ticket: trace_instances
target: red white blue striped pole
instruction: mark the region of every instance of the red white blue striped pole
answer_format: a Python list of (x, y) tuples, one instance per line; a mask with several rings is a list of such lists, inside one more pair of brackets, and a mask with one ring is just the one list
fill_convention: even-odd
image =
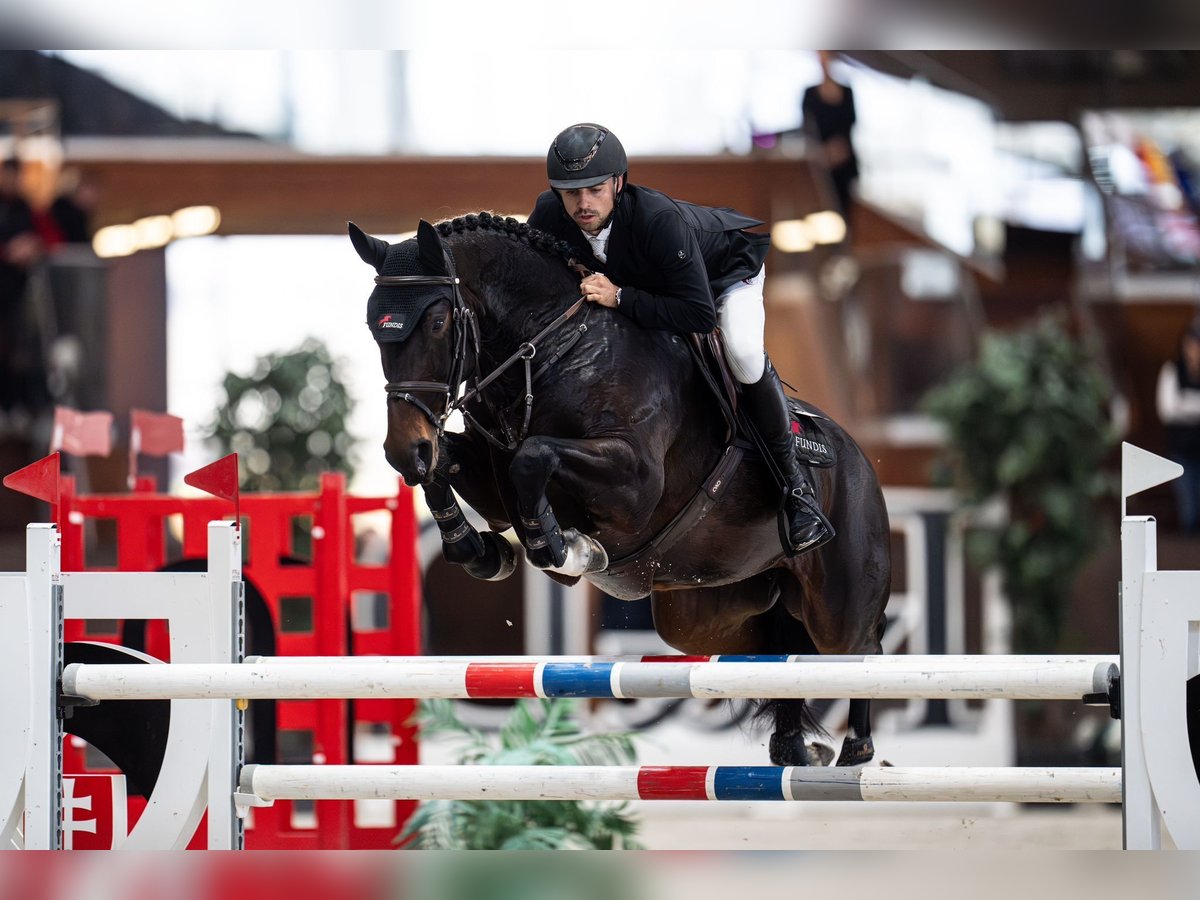
[(595, 662), (377, 661), (365, 656), (341, 664), (331, 660), (286, 663), (123, 665), (70, 664), (64, 671), (61, 683), (66, 694), (97, 700), (131, 699), (521, 698), (526, 697), (641, 698), (1016, 699), (1082, 699), (1085, 695), (1106, 694), (1118, 670), (1113, 657), (1014, 658), (1002, 656), (949, 657), (929, 656), (879, 656), (796, 662), (723, 657), (718, 661)]
[(847, 768), (748, 766), (575, 766), (471, 766), (437, 765), (405, 766), (367, 765), (300, 766), (248, 765), (240, 773), (238, 799), (244, 806), (277, 800), (358, 799), (417, 800), (459, 799), (474, 800), (904, 801), (1058, 803), (1094, 802), (1117, 803), (1121, 802), (1121, 774), (1118, 768), (886, 767)]

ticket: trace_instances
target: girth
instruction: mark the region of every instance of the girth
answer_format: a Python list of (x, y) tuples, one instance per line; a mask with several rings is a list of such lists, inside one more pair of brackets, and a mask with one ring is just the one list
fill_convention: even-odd
[(674, 518), (648, 543), (634, 553), (613, 561), (602, 574), (613, 577), (621, 577), (638, 568), (649, 558), (661, 556), (670, 550), (686, 532), (705, 517), (711, 509), (724, 495), (744, 455), (743, 448), (730, 443), (722, 453), (713, 469), (692, 498)]

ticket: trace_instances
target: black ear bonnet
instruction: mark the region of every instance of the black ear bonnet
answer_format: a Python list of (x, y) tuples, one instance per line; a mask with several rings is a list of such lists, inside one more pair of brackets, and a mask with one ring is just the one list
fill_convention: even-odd
[[(376, 285), (368, 300), (367, 323), (376, 342), (402, 342), (415, 330), (428, 307), (440, 300), (452, 301), (452, 288), (448, 285)], [(384, 276), (412, 276), (444, 274), (444, 271), (434, 273), (420, 263), (417, 239), (411, 239), (389, 247), (383, 262), (377, 271)]]

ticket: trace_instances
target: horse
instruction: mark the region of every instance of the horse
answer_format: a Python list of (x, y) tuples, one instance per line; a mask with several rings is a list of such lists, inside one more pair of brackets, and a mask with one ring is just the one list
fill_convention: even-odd
[[(410, 486), (420, 486), (441, 532), (444, 557), (480, 579), (504, 579), (516, 569), (513, 547), (500, 533), (513, 527), (531, 564), (565, 585), (583, 579), (623, 601), (649, 597), (655, 629), (667, 644), (687, 655), (879, 654), (890, 585), (889, 525), (880, 487), (873, 468), (851, 436), (815, 407), (793, 400), (807, 416), (818, 417), (838, 461), (830, 468), (813, 469), (815, 488), (838, 537), (813, 551), (794, 556), (784, 548), (779, 532), (780, 489), (761, 458), (735, 451), (728, 424), (683, 335), (641, 328), (623, 314), (579, 300), (580, 271), (567, 244), (514, 220), (484, 212), (433, 225), (422, 220), (414, 238), (391, 244), (347, 223), (357, 254), (377, 272), (366, 320), (378, 345), (387, 391), (386, 459)], [(810, 759), (806, 736), (824, 731), (804, 700), (764, 700), (758, 713), (774, 722), (768, 752), (774, 765), (826, 764), (833, 750), (821, 746), (823, 760)], [(837, 765), (860, 765), (874, 758), (867, 700), (854, 700)], [(464, 517), (459, 497), (486, 521), (491, 531), (479, 531)], [(466, 430), (446, 431), (446, 420), (460, 410)]]

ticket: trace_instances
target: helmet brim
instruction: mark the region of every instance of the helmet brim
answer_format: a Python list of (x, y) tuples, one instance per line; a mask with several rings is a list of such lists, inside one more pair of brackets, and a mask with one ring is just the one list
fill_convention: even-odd
[(570, 190), (596, 186), (617, 176), (610, 174), (599, 175), (575, 179), (549, 179), (549, 183), (552, 188), (563, 190)]

